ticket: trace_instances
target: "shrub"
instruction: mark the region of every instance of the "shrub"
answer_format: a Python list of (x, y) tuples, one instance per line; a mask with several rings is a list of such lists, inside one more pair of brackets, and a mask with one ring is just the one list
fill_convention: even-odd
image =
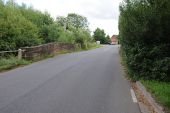
[(133, 74), (132, 76), (135, 78), (139, 78), (152, 79), (164, 81), (170, 81), (170, 60), (169, 62), (170, 56), (170, 34), (168, 33), (170, 30), (169, 26), (170, 24), (170, 2), (167, 0), (151, 0), (153, 1), (148, 0), (142, 1), (144, 0), (127, 0), (127, 2), (122, 3), (120, 7), (121, 14), (120, 12), (119, 26), (120, 34), (119, 34), (121, 45), (122, 43), (122, 48), (124, 55), (126, 59), (127, 65)]

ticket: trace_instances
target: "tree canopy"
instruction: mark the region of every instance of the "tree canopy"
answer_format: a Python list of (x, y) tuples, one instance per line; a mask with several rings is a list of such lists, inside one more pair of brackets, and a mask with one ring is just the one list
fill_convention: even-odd
[(80, 28), (87, 29), (88, 27), (88, 23), (89, 25), (87, 18), (83, 16), (77, 15), (79, 14), (72, 13), (68, 14), (68, 15), (66, 19), (69, 24), (70, 25), (75, 27), (76, 28)]
[(104, 30), (99, 28), (97, 28), (94, 32), (93, 37), (95, 41), (100, 41), (101, 44), (110, 44), (111, 40), (109, 35), (106, 36), (106, 34)]

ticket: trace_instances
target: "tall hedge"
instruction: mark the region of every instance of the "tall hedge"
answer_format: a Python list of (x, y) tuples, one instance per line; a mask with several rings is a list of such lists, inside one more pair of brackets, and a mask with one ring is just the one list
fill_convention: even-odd
[(126, 0), (128, 1), (122, 3), (120, 6), (120, 12), (119, 25), (120, 35), (119, 35), (123, 53), (128, 67), (131, 73), (131, 76), (136, 79), (140, 78), (149, 79), (153, 79), (163, 81), (170, 81), (170, 4), (169, 0)]

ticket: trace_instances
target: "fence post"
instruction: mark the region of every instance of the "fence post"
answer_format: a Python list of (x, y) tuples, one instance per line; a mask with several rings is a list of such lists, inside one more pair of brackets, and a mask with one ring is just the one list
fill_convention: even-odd
[(22, 50), (20, 49), (18, 49), (18, 59), (22, 59)]

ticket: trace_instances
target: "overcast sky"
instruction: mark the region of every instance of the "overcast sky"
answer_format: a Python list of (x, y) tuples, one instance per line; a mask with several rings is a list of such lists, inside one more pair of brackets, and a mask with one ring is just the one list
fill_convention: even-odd
[(25, 3), (28, 5), (31, 5), (36, 9), (43, 11), (48, 11), (51, 15), (54, 19), (55, 18), (58, 16), (67, 16), (68, 13), (76, 13), (81, 15), (87, 17), (88, 20), (90, 24), (90, 30), (93, 31), (98, 27), (105, 30), (105, 32), (111, 36), (114, 34), (118, 34), (119, 33), (118, 28), (119, 7), (119, 3), (123, 0), (15, 0), (18, 4)]

